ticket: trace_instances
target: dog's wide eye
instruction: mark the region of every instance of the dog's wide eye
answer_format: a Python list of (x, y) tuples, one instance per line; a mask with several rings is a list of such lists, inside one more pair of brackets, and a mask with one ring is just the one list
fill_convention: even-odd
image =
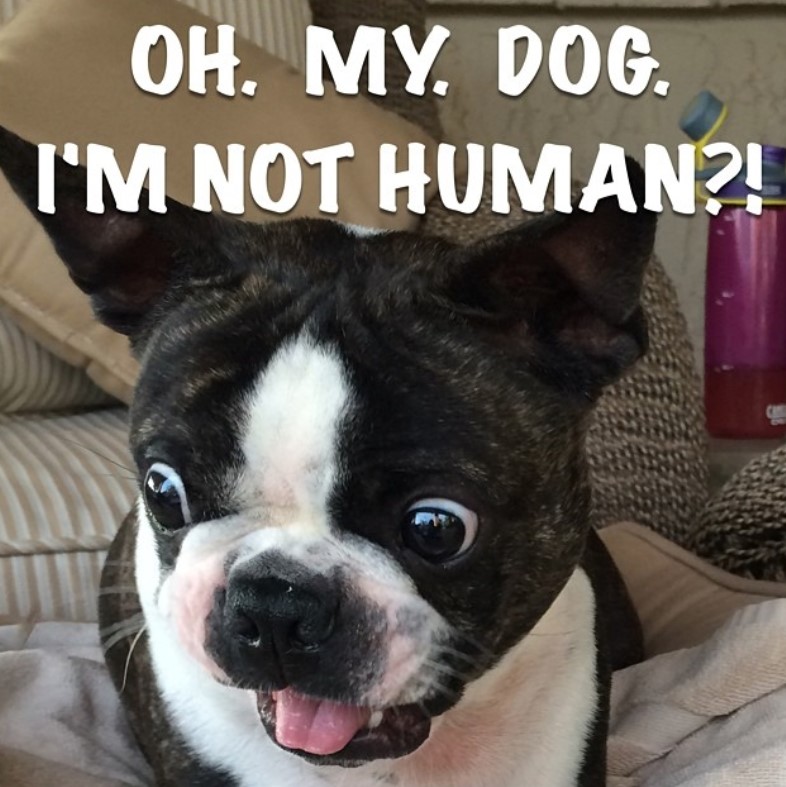
[(407, 547), (430, 562), (442, 563), (457, 557), (467, 551), (476, 540), (478, 528), (478, 518), (476, 514), (455, 501), (434, 498), (422, 500), (410, 507), (406, 514), (403, 524), (403, 540)]
[(178, 473), (171, 467), (163, 463), (155, 463), (149, 469), (145, 479), (143, 492), (148, 511), (161, 527), (170, 530), (176, 530), (191, 524), (191, 516), (183, 482)]

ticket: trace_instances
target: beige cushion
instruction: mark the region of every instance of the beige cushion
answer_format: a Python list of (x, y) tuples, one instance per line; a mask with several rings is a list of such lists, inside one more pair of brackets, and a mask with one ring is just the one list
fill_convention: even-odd
[(726, 621), (738, 608), (775, 598), (786, 598), (786, 583), (765, 582), (741, 578), (714, 567), (641, 525), (623, 523), (604, 528), (600, 534), (622, 574), (642, 623), (647, 656), (695, 646), (704, 641)]
[[(286, 64), (242, 39), (237, 41), (236, 52), (241, 61), (238, 82), (253, 77), (260, 85), (256, 97), (227, 99), (214, 92), (209, 78), (207, 96), (192, 95), (182, 86), (167, 99), (145, 94), (135, 86), (130, 75), (130, 55), (136, 31), (145, 24), (160, 23), (175, 29), (184, 41), (190, 25), (216, 26), (214, 21), (170, 0), (32, 0), (0, 32), (0, 123), (33, 142), (101, 143), (114, 147), (120, 166), (127, 168), (140, 141), (167, 146), (167, 193), (184, 203), (192, 202), (192, 156), (195, 143), (209, 143), (221, 151), (232, 142), (246, 145), (248, 159), (259, 144), (282, 141), (298, 152), (350, 141), (355, 145), (355, 159), (340, 164), (340, 219), (357, 224), (395, 229), (414, 226), (418, 218), (402, 208), (407, 197), (401, 192), (401, 210), (392, 215), (378, 209), (378, 147), (385, 142), (404, 147), (412, 141), (426, 144), (432, 164), (435, 145), (422, 131), (361, 98), (340, 96), (330, 91), (321, 100), (306, 96), (303, 77)], [(0, 305), (4, 305), (26, 331), (68, 363), (85, 367), (90, 377), (106, 391), (128, 402), (137, 368), (127, 352), (126, 341), (93, 322), (86, 299), (74, 289), (44, 234), (0, 178), (0, 206), (4, 219), (0, 228)], [(299, 206), (288, 216), (319, 215), (319, 169), (303, 166), (304, 187)], [(261, 212), (248, 197), (246, 219), (260, 221), (280, 217)], [(163, 47), (158, 46), (154, 56), (163, 55)]]

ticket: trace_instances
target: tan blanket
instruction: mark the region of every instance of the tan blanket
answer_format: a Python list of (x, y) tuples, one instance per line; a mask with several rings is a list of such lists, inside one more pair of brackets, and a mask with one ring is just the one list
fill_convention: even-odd
[[(696, 647), (664, 654), (615, 675), (613, 690), (612, 733), (609, 744), (610, 787), (783, 787), (786, 783), (786, 600), (776, 600), (741, 609), (706, 642)], [(100, 660), (94, 627), (71, 624), (40, 624), (29, 637), (20, 628), (0, 627), (0, 692), (0, 785), (19, 787), (148, 787), (151, 775), (132, 742), (113, 689)]]

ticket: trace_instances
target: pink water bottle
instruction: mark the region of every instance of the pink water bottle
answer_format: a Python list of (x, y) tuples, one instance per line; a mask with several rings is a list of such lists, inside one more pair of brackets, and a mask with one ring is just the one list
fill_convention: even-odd
[[(717, 437), (751, 438), (779, 437), (786, 434), (786, 207), (765, 207), (760, 216), (750, 215), (742, 207), (724, 206), (718, 216), (710, 218), (705, 305), (705, 403), (708, 432)], [(786, 149), (780, 150), (786, 164)]]
[[(756, 193), (763, 197), (762, 215), (748, 213), (745, 206), (750, 190), (745, 181), (745, 171), (715, 195), (722, 206), (718, 215), (710, 218), (708, 244), (705, 307), (705, 406), (708, 431), (712, 436), (730, 438), (777, 438), (786, 435), (786, 148), (762, 145), (762, 189)], [(705, 141), (719, 126), (726, 111), (718, 112), (719, 101), (706, 92), (692, 104), (694, 120), (703, 118)], [(687, 111), (681, 125), (693, 139), (703, 123), (686, 124)], [(713, 173), (708, 169), (704, 174), (705, 179)]]

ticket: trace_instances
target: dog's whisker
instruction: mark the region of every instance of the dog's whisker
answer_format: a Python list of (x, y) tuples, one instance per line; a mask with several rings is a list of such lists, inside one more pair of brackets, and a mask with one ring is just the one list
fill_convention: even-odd
[(439, 682), (434, 681), (429, 687), (429, 691), (436, 694), (441, 695), (452, 701), (456, 701), (460, 696), (460, 691), (446, 686)]
[(472, 674), (476, 675), (486, 670), (495, 662), (496, 658), (490, 651), (485, 654), (472, 654), (443, 644), (438, 655), (448, 661), (453, 663), (454, 668), (464, 670), (468, 675)]
[(439, 674), (458, 679), (465, 682), (469, 676), (468, 672), (457, 670), (445, 664), (432, 660), (428, 659), (424, 661), (424, 665), (432, 671)]
[(129, 623), (144, 623), (144, 616), (142, 612), (139, 612), (125, 619), (106, 626), (99, 629), (99, 633), (102, 635), (107, 634), (111, 634)]
[(140, 626), (144, 625), (144, 621), (141, 616), (134, 616), (118, 623), (100, 630), (99, 634), (102, 639), (112, 637), (116, 635), (130, 632), (135, 633)]
[(109, 650), (117, 644), (125, 639), (138, 633), (138, 631), (146, 625), (144, 618), (143, 613), (137, 613), (121, 621), (99, 629), (99, 635), (102, 641), (102, 646), (105, 652)]
[(140, 639), (147, 629), (146, 623), (139, 630), (132, 641), (127, 655), (123, 673), (123, 678), (119, 693), (123, 694), (126, 688), (129, 671), (133, 653)]
[[(465, 643), (473, 650), (477, 651), (479, 655), (493, 662), (496, 656), (490, 648), (479, 640), (471, 635), (458, 629), (453, 629), (452, 633), (455, 639), (460, 643)], [(450, 646), (443, 645), (444, 649)], [(464, 653), (467, 658), (469, 654)]]
[(394, 706), (389, 709), (389, 712), (394, 716), (400, 718), (402, 717), (403, 713), (400, 707), (396, 706)]
[(141, 628), (144, 628), (144, 624), (142, 624), (118, 631), (118, 632), (102, 641), (102, 647), (105, 653), (109, 651), (119, 643), (126, 639), (137, 634)]
[(440, 653), (446, 656), (455, 658), (467, 664), (469, 669), (482, 669), (490, 659), (482, 658), (472, 655), (451, 647), (442, 645), (440, 648)]
[(92, 448), (67, 437), (61, 438), (66, 442), (68, 442), (75, 446), (93, 454), (115, 466), (130, 473), (134, 474), (135, 470), (120, 463)]

